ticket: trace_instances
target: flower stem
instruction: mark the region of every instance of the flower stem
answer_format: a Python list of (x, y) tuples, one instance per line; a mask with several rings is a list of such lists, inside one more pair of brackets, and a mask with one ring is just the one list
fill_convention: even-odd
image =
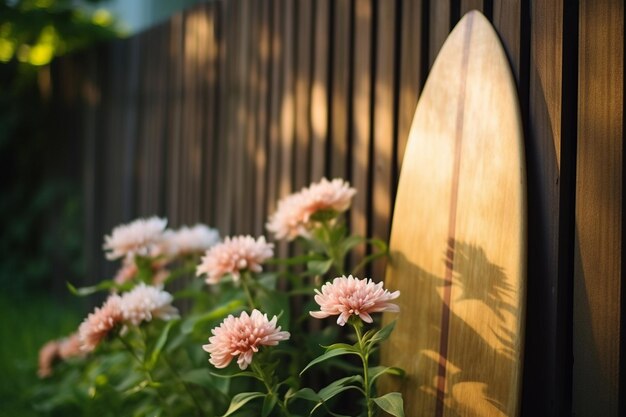
[(365, 396), (367, 411), (367, 416), (372, 417), (373, 413), (371, 397), (370, 383), (369, 378), (369, 353), (367, 350), (363, 341), (363, 338), (360, 327), (360, 323), (352, 323), (354, 328), (357, 336), (357, 341), (359, 346), (360, 354), (363, 364), (363, 380)]
[(196, 408), (196, 412), (198, 416), (204, 416), (204, 412), (200, 403), (193, 393), (187, 382), (186, 382), (181, 378), (179, 373), (176, 370), (167, 356), (163, 354), (160, 355), (164, 360), (171, 372), (174, 376), (184, 388), (185, 390), (192, 400)]
[(164, 410), (168, 408), (167, 402), (160, 391), (156, 388), (156, 384), (154, 380), (150, 371), (145, 367), (143, 362), (136, 353), (132, 346), (122, 335), (118, 333), (117, 337), (125, 347), (127, 350), (139, 365), (141, 370), (143, 370), (146, 377), (149, 383), (153, 385), (158, 396), (162, 406)]
[(277, 400), (277, 404), (278, 404), (281, 411), (284, 416), (289, 417), (291, 416), (284, 402), (280, 401), (280, 398), (278, 397), (278, 393), (273, 391), (271, 381), (268, 381), (266, 374), (262, 368), (253, 363), (252, 362), (251, 366), (254, 372), (262, 381), (266, 389), (269, 396), (275, 396)]
[(241, 278), (242, 286), (246, 295), (249, 306), (253, 311), (256, 307), (249, 287), (249, 273), (246, 271), (242, 273)]

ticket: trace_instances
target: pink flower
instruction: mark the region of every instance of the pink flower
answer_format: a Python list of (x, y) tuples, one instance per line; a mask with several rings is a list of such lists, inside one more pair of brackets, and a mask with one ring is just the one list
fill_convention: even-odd
[(203, 349), (210, 354), (209, 362), (217, 368), (224, 368), (229, 365), (234, 357), (238, 356), (237, 362), (241, 370), (245, 370), (252, 361), (254, 353), (258, 352), (260, 346), (276, 346), (280, 341), (289, 340), (290, 332), (282, 331), (280, 326), (276, 327), (277, 318), (275, 315), (270, 322), (266, 314), (254, 309), (250, 316), (245, 312), (236, 318), (230, 314), (220, 325), (212, 330), (213, 336), (209, 338), (209, 344), (203, 345)]
[(166, 248), (165, 252), (171, 256), (178, 256), (204, 252), (219, 242), (219, 234), (217, 230), (202, 224), (198, 224), (192, 227), (184, 226), (177, 230), (167, 230), (164, 235), (164, 240)]
[(111, 235), (105, 236), (105, 241), (103, 248), (107, 251), (106, 255), (107, 259), (112, 260), (120, 258), (124, 256), (132, 256), (136, 255), (151, 256), (154, 249), (162, 237), (167, 221), (156, 216), (146, 219), (138, 219), (128, 224), (121, 225), (114, 228)]
[(375, 283), (370, 279), (365, 278), (360, 280), (351, 276), (336, 277), (333, 281), (322, 286), (321, 292), (316, 289), (315, 301), (320, 305), (322, 311), (310, 312), (311, 316), (321, 319), (334, 315), (339, 315), (337, 323), (342, 326), (347, 322), (351, 315), (359, 316), (364, 321), (370, 324), (373, 320), (369, 314), (386, 311), (398, 312), (400, 307), (388, 301), (395, 299), (401, 294), (397, 291), (390, 293), (383, 288), (383, 282)]
[(123, 320), (138, 326), (142, 321), (150, 321), (154, 318), (165, 320), (169, 320), (178, 317), (178, 311), (175, 307), (171, 305), (173, 298), (171, 294), (158, 288), (141, 283), (122, 296), (119, 305), (122, 314)]
[(43, 345), (39, 352), (38, 363), (39, 363), (38, 372), (38, 377), (43, 378), (50, 376), (52, 373), (52, 365), (59, 355), (59, 344), (57, 340), (52, 340)]
[(290, 195), (279, 201), (277, 210), (270, 218), (266, 226), (269, 231), (273, 233), (277, 239), (286, 239), (291, 240), (299, 236), (307, 237), (309, 229), (313, 227), (310, 217), (319, 211), (330, 210), (340, 213), (346, 211), (350, 206), (356, 190), (350, 187), (348, 183), (339, 178), (329, 181), (324, 177), (320, 182), (311, 184), (308, 188), (304, 188), (299, 192)]
[(247, 270), (258, 272), (262, 271), (262, 263), (267, 259), (273, 257), (273, 244), (267, 243), (264, 237), (260, 237), (256, 240), (250, 236), (238, 236), (232, 238), (228, 237), (221, 243), (214, 246), (207, 251), (196, 271), (198, 276), (202, 274), (207, 274), (206, 282), (209, 284), (216, 284), (225, 274), (231, 274), (235, 280), (239, 280), (240, 271)]
[(81, 356), (83, 353), (80, 346), (80, 339), (78, 333), (74, 333), (66, 338), (62, 339), (59, 343), (59, 347), (58, 352), (60, 357), (64, 360), (74, 357)]
[(105, 301), (102, 307), (98, 308), (86, 318), (80, 326), (78, 330), (81, 348), (83, 352), (92, 352), (98, 345), (109, 333), (117, 324), (121, 323), (123, 318), (120, 306), (121, 302), (120, 296), (113, 294)]

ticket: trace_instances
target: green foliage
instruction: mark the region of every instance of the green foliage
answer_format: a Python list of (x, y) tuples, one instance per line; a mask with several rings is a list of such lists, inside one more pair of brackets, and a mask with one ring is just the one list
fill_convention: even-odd
[[(74, 0), (1, 0), (0, 5), (0, 164), (4, 173), (0, 178), (0, 216), (3, 220), (0, 247), (3, 256), (0, 265), (0, 285), (11, 291), (22, 291), (60, 289), (66, 279), (73, 281), (84, 276), (84, 258), (82, 252), (82, 213), (80, 145), (66, 136), (55, 136), (55, 104), (49, 100), (44, 80), (49, 78), (49, 69), (39, 69), (55, 56), (75, 50), (101, 40), (117, 37), (112, 21), (103, 19), (103, 14), (89, 16), (76, 9)], [(53, 276), (56, 280), (54, 285), (50, 280)]]
[(40, 415), (35, 409), (32, 401), (33, 389), (37, 384), (37, 359), (39, 348), (48, 340), (70, 333), (80, 321), (82, 315), (80, 305), (75, 302), (61, 302), (41, 295), (34, 295), (26, 296), (19, 294), (7, 295), (4, 291), (0, 296), (0, 315), (1, 319), (0, 332), (0, 373), (0, 415), (15, 417), (30, 417)]

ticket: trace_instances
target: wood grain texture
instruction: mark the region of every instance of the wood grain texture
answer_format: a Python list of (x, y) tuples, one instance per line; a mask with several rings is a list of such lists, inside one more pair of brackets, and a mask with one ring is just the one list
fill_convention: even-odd
[(610, 417), (618, 415), (620, 354), (620, 311), (624, 308), (620, 299), (623, 261), (623, 248), (622, 244), (624, 120), (623, 110), (624, 100), (624, 4), (620, 1), (594, 1), (582, 0), (580, 4), (578, 142), (576, 197), (576, 224), (574, 298), (574, 363), (573, 410), (579, 416), (601, 415)]
[(311, 121), (311, 88), (313, 53), (313, 33), (312, 29), (313, 19), (313, 2), (309, 0), (297, 0), (296, 4), (297, 14), (297, 35), (295, 89), (295, 152), (294, 161), (296, 168), (294, 172), (294, 189), (298, 190), (310, 183), (311, 141), (312, 128)]
[(333, 0), (334, 13), (332, 51), (333, 50), (331, 78), (332, 89), (331, 94), (331, 150), (329, 154), (330, 162), (330, 178), (348, 178), (348, 135), (350, 103), (349, 91), (350, 39), (351, 28), (350, 23), (351, 5), (349, 0)]
[(528, 298), (534, 301), (528, 304), (527, 315), (527, 340), (525, 348), (526, 367), (528, 371), (524, 375), (524, 412), (533, 414), (545, 412), (549, 415), (565, 415), (565, 409), (558, 413), (559, 402), (547, 400), (555, 397), (557, 392), (567, 392), (569, 383), (562, 366), (568, 359), (557, 344), (559, 340), (565, 340), (566, 326), (560, 326), (560, 332), (555, 332), (560, 315), (563, 293), (569, 291), (567, 282), (559, 282), (559, 278), (567, 266), (560, 266), (559, 242), (566, 236), (567, 230), (561, 231), (561, 212), (573, 203), (565, 199), (565, 206), (561, 208), (561, 150), (562, 134), (561, 129), (562, 107), (563, 3), (559, 1), (536, 3), (532, 9), (532, 34), (530, 42), (529, 101), (529, 126), (526, 140), (529, 189), (534, 189), (529, 197), (529, 227), (529, 247)]
[(171, 87), (168, 97), (168, 140), (166, 153), (167, 157), (168, 183), (166, 201), (166, 211), (170, 226), (177, 227), (181, 219), (180, 187), (182, 172), (180, 164), (181, 160), (181, 133), (182, 115), (183, 79), (184, 21), (182, 14), (177, 14), (172, 18), (169, 35), (168, 83)]
[[(354, 63), (353, 80), (353, 112), (351, 116), (352, 130), (352, 186), (358, 190), (354, 198), (352, 208), (350, 212), (351, 233), (362, 236), (367, 236), (368, 230), (368, 223), (369, 203), (371, 194), (369, 178), (371, 139), (371, 120), (372, 108), (371, 104), (372, 84), (371, 64), (373, 60), (372, 41), (373, 9), (372, 0), (356, 0), (354, 4), (354, 38), (353, 59)], [(357, 265), (365, 254), (365, 248), (360, 246), (355, 249), (352, 265)]]
[[(378, 16), (376, 36), (376, 63), (374, 89), (373, 128), (373, 145), (374, 149), (371, 169), (373, 170), (371, 189), (372, 194), (371, 231), (371, 236), (388, 241), (390, 225), (387, 219), (391, 218), (392, 200), (392, 168), (394, 153), (395, 117), (396, 109), (395, 90), (395, 65), (396, 53), (394, 48), (396, 33), (396, 6), (394, 2), (378, 2), (376, 11)], [(385, 260), (381, 258), (372, 264), (372, 276), (378, 279), (384, 276)]]
[(422, 34), (425, 29), (418, 23), (423, 21), (423, 0), (402, 1), (401, 21), (400, 58), (400, 71), (398, 109), (397, 159), (396, 163), (398, 171), (394, 173), (394, 178), (398, 178), (403, 159), (404, 153), (417, 103), (425, 79), (423, 57), (422, 52), (424, 48)]
[(451, 9), (451, 0), (440, 0), (438, 1), (431, 1), (429, 4), (429, 23), (428, 27), (429, 31), (429, 43), (428, 47), (429, 55), (429, 68), (431, 67), (438, 54), (440, 49), (449, 33), (450, 29)]
[[(399, 300), (401, 311), (396, 329), (383, 353), (383, 364), (404, 367), (410, 376), (403, 388), (407, 415), (452, 416), (462, 415), (491, 416), (517, 416), (519, 408), (523, 320), (525, 298), (525, 173), (521, 121), (515, 87), (505, 54), (489, 22), (477, 11), (465, 16), (449, 37), (435, 63), (418, 104), (405, 155), (396, 201), (390, 245), (391, 258), (386, 277), (387, 286), (404, 294)], [(386, 314), (385, 321), (394, 319), (393, 314)], [(486, 119), (483, 114), (498, 115)]]
[(204, 124), (202, 132), (202, 200), (201, 219), (211, 226), (215, 225), (215, 203), (216, 199), (215, 195), (216, 181), (215, 167), (217, 159), (217, 126), (218, 88), (217, 84), (218, 78), (218, 61), (219, 49), (217, 29), (218, 21), (217, 9), (215, 3), (210, 3), (206, 6), (206, 31), (200, 43), (206, 45), (205, 54), (206, 66), (202, 72), (205, 91), (205, 107)]
[(330, 40), (327, 35), (330, 29), (330, 0), (316, 0), (315, 4), (314, 33), (313, 77), (311, 89), (311, 114), (312, 132), (311, 155), (311, 181), (317, 181), (326, 174), (326, 144), (328, 140), (329, 130), (329, 50)]
[(516, 79), (520, 81), (522, 44), (521, 25), (521, 14), (522, 0), (493, 0), (493, 24), (499, 34), (510, 61), (512, 69)]
[(219, 89), (218, 100), (220, 104), (218, 112), (218, 133), (216, 183), (215, 195), (216, 199), (216, 225), (222, 235), (226, 236), (231, 233), (232, 200), (231, 199), (232, 177), (229, 173), (230, 167), (230, 145), (228, 137), (230, 127), (229, 118), (229, 108), (231, 91), (230, 86), (230, 81), (232, 74), (230, 63), (232, 60), (231, 56), (234, 52), (234, 46), (232, 42), (232, 25), (226, 25), (233, 13), (231, 2), (218, 2), (219, 9), (220, 23), (218, 34), (219, 43), (218, 68), (218, 83)]
[(460, 0), (460, 16), (464, 16), (467, 12), (474, 10), (483, 11), (484, 4), (484, 0)]
[(267, 213), (267, 204), (266, 197), (268, 161), (268, 118), (270, 71), (271, 47), (269, 8), (270, 2), (266, 0), (258, 1), (259, 9), (257, 13), (258, 24), (257, 28), (258, 50), (258, 66), (259, 76), (257, 112), (256, 150), (254, 155), (255, 173), (255, 200), (257, 204), (254, 215), (253, 228), (254, 234), (258, 236), (263, 235)]
[(280, 114), (282, 102), (281, 91), (281, 86), (282, 72), (283, 68), (281, 64), (284, 51), (284, 43), (281, 36), (282, 24), (282, 8), (279, 0), (273, 0), (271, 7), (271, 25), (272, 29), (271, 42), (271, 70), (270, 93), (268, 158), (268, 168), (266, 210), (268, 214), (274, 213), (279, 194), (279, 187), (280, 139)]

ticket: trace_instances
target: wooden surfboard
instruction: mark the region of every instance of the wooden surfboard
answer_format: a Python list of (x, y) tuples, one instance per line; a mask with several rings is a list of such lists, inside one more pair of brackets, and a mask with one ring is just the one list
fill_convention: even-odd
[[(396, 328), (382, 352), (382, 364), (403, 367), (409, 376), (400, 389), (404, 395), (406, 416), (450, 416), (513, 417), (519, 414), (525, 304), (526, 260), (526, 184), (522, 126), (515, 85), (506, 56), (495, 31), (483, 15), (474, 11), (465, 15), (449, 36), (433, 66), (417, 107), (409, 136), (397, 193), (390, 243), (391, 257), (385, 279), (387, 288), (401, 291), (399, 302), (401, 309)], [(396, 319), (395, 315), (387, 314), (384, 322)]]

